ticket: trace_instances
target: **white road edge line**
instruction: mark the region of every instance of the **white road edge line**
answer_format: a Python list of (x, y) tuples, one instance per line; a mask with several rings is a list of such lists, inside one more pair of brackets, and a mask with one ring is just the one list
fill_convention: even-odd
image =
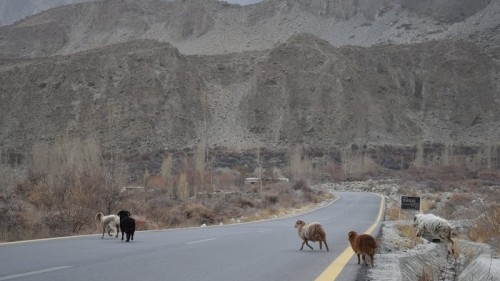
[(185, 243), (189, 245), (193, 244), (206, 242), (216, 240), (219, 238), (210, 238), (208, 239), (199, 240), (187, 242)]
[(17, 278), (23, 277), (40, 274), (69, 268), (72, 266), (60, 266), (58, 267), (49, 268), (35, 271), (34, 271), (18, 274), (1, 277), (0, 276), (0, 281), (9, 280)]

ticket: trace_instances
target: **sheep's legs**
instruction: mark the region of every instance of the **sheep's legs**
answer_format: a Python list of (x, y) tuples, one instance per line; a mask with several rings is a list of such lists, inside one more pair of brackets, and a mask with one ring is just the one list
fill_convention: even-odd
[(451, 237), (444, 236), (440, 236), (441, 240), (445, 241), (447, 249), (448, 254), (450, 254), (454, 255), (455, 253), (454, 241), (453, 240)]
[(448, 255), (450, 254), (455, 255), (455, 252), (454, 241), (450, 239), (445, 239), (446, 247), (447, 247), (447, 251)]
[(366, 258), (365, 254), (361, 254), (363, 263), (364, 265), (368, 266), (367, 258)]
[(374, 255), (371, 254), (369, 255), (370, 259), (371, 266), (373, 269), (374, 265)]
[(320, 251), (322, 248), (322, 242), (324, 243), (327, 250), (328, 252), (329, 250), (329, 248), (327, 244), (326, 240), (323, 241), (319, 241), (320, 245)]
[(447, 252), (448, 252), (448, 256), (450, 253), (451, 255), (455, 255), (454, 249), (452, 247), (451, 250), (449, 248)]
[(305, 244), (312, 250), (313, 250), (313, 247), (308, 244), (307, 241), (303, 241), (302, 245), (301, 246), (300, 250), (303, 250), (304, 243)]
[(360, 263), (360, 254), (357, 254), (358, 262), (359, 265)]

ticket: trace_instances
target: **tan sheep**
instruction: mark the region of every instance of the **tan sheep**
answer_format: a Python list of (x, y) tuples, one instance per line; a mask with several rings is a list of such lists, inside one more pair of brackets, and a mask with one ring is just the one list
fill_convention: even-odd
[(107, 230), (109, 236), (112, 236), (110, 231), (115, 231), (116, 235), (115, 234), (115, 238), (118, 237), (119, 230), (120, 226), (120, 218), (116, 215), (110, 215), (104, 216), (103, 212), (98, 212), (95, 217), (96, 220), (100, 222), (102, 230), (102, 235), (101, 239), (103, 239), (106, 231)]
[(368, 234), (364, 234), (358, 235), (358, 233), (354, 231), (350, 231), (348, 234), (348, 239), (353, 250), (357, 254), (358, 260), (358, 264), (360, 264), (360, 255), (362, 255), (362, 258), (365, 265), (368, 265), (365, 256), (366, 255), (370, 257), (372, 268), (374, 265), (374, 255), (377, 247), (377, 243), (374, 237)]
[(326, 234), (321, 224), (315, 222), (307, 224), (303, 220), (298, 220), (295, 225), (298, 231), (298, 235), (303, 241), (300, 250), (302, 250), (305, 243), (312, 251), (314, 249), (308, 243), (308, 241), (319, 242), (320, 250), (322, 250), (322, 243), (324, 243), (328, 252), (329, 250), (326, 240)]

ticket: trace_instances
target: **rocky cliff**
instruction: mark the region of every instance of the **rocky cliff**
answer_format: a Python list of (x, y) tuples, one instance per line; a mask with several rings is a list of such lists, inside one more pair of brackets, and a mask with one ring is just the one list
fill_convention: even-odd
[[(440, 157), (444, 146), (454, 145), (456, 154), (471, 157), (484, 152), (481, 147), (494, 145), (488, 161), (496, 168), (500, 133), (500, 55), (498, 30), (500, 19), (491, 14), (500, 10), (500, 1), (435, 1), (436, 9), (427, 9), (413, 1), (333, 1), (269, 0), (255, 5), (242, 7), (214, 1), (126, 1), (108, 0), (61, 7), (44, 12), (0, 29), (0, 145), (4, 155), (22, 160), (33, 144), (52, 141), (63, 136), (95, 137), (101, 144), (105, 153), (117, 153), (131, 160), (156, 158), (166, 150), (182, 150), (205, 142), (213, 150), (232, 152), (264, 147), (270, 151), (283, 151), (300, 145), (325, 156), (344, 147), (365, 149), (379, 165), (390, 168), (406, 167), (417, 159), (417, 145), (423, 145), (427, 158)], [(434, 11), (449, 7), (465, 12), (456, 17)]]

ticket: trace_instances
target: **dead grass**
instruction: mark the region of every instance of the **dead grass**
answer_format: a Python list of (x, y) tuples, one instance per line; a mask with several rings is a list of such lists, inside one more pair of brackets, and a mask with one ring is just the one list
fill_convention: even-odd
[(416, 236), (416, 229), (412, 226), (408, 224), (397, 224), (396, 227), (401, 237), (405, 238), (404, 240), (400, 241), (397, 242), (399, 247), (403, 249), (408, 249), (413, 248), (418, 245), (423, 243), (421, 238)]
[(398, 207), (390, 207), (386, 209), (386, 219), (389, 220), (399, 220), (400, 210), (400, 208)]
[(422, 272), (418, 278), (418, 281), (433, 281), (434, 279), (433, 273), (432, 272), (428, 272), (425, 268), (421, 270), (423, 271)]
[(469, 239), (476, 242), (486, 243), (490, 243), (498, 253), (500, 250), (500, 204), (497, 203), (489, 208), (476, 222), (476, 225), (470, 229), (469, 234)]

